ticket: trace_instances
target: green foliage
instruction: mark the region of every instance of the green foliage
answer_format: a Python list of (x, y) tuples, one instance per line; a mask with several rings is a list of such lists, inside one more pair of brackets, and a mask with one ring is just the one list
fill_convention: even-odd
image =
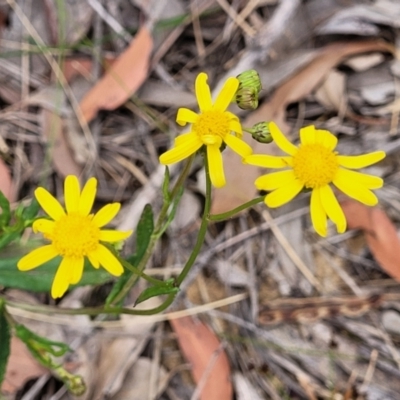
[(33, 199), (29, 206), (25, 207), (21, 205), (13, 212), (11, 211), (10, 204), (8, 200), (0, 190), (0, 206), (1, 210), (0, 219), (0, 250), (16, 239), (22, 234), (26, 227), (31, 226), (31, 225), (39, 210), (39, 205), (35, 198)]
[(4, 379), (6, 367), (10, 352), (10, 342), (11, 338), (10, 327), (8, 322), (5, 316), (5, 306), (4, 301), (0, 298), (0, 388)]
[[(57, 269), (61, 261), (61, 257), (57, 257), (37, 268), (31, 271), (24, 272), (17, 270), (17, 263), (21, 257), (0, 257), (0, 286), (25, 290), (36, 292), (49, 292)], [(82, 279), (77, 285), (71, 286), (73, 287), (87, 285), (98, 285), (107, 282), (112, 278), (109, 273), (102, 269), (97, 270), (92, 267), (89, 262), (85, 260), (85, 265)]]
[(174, 287), (175, 279), (173, 278), (166, 280), (163, 285), (152, 286), (148, 288), (145, 289), (138, 297), (135, 303), (135, 305), (136, 305), (149, 299), (160, 295), (171, 294), (177, 294), (179, 290), (179, 288), (175, 286)]

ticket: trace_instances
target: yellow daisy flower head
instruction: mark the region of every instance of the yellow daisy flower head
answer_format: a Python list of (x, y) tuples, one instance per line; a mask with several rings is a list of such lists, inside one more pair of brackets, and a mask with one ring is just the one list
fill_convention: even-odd
[(378, 202), (377, 196), (370, 190), (381, 188), (384, 180), (375, 176), (353, 171), (376, 163), (385, 157), (385, 152), (378, 151), (362, 155), (352, 156), (340, 155), (334, 150), (338, 139), (328, 131), (316, 129), (312, 126), (303, 127), (300, 131), (300, 143), (298, 147), (289, 142), (276, 125), (272, 121), (269, 126), (272, 137), (279, 148), (289, 156), (251, 155), (245, 159), (245, 163), (268, 168), (288, 168), (282, 171), (260, 176), (255, 182), (257, 189), (271, 191), (265, 198), (265, 204), (271, 208), (278, 207), (290, 201), (304, 188), (312, 190), (310, 205), (311, 220), (316, 232), (322, 236), (327, 236), (327, 217), (335, 223), (339, 233), (343, 233), (346, 229), (347, 222), (344, 214), (331, 188), (331, 183), (347, 195), (369, 206), (375, 206)]
[(112, 230), (101, 229), (115, 217), (120, 208), (120, 203), (113, 203), (103, 206), (95, 215), (90, 214), (96, 194), (97, 182), (96, 178), (90, 178), (81, 191), (77, 176), (69, 175), (64, 182), (65, 208), (44, 188), (40, 187), (35, 190), (35, 196), (41, 206), (51, 219), (40, 218), (33, 223), (33, 232), (41, 232), (51, 243), (38, 248), (21, 258), (17, 265), (18, 269), (22, 271), (27, 271), (35, 268), (60, 255), (62, 260), (57, 271), (52, 285), (51, 294), (53, 298), (59, 298), (66, 292), (70, 284), (77, 284), (82, 278), (85, 256), (89, 259), (94, 268), (104, 267), (111, 275), (120, 276), (124, 270), (119, 260), (100, 242), (118, 242), (125, 239), (131, 235), (132, 231), (125, 232)]
[(232, 77), (228, 78), (219, 94), (214, 102), (212, 101), (210, 89), (207, 83), (207, 74), (201, 72), (197, 77), (195, 83), (195, 91), (200, 111), (198, 114), (191, 110), (186, 108), (181, 108), (178, 110), (176, 120), (179, 125), (184, 126), (188, 123), (192, 124), (190, 132), (181, 135), (176, 138), (174, 147), (160, 156), (160, 163), (166, 165), (178, 162), (190, 156), (198, 150), (204, 145), (206, 149), (211, 181), (215, 187), (222, 187), (226, 184), (221, 153), (221, 145), (224, 143), (243, 158), (250, 155), (252, 151), (251, 147), (241, 139), (242, 133), (242, 128), (238, 117), (231, 113), (227, 109), (235, 95), (239, 85), (239, 79)]

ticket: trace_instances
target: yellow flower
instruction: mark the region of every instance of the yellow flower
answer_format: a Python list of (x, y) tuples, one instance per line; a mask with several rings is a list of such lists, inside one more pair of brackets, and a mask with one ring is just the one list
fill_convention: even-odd
[(160, 163), (165, 165), (178, 162), (188, 157), (205, 145), (207, 149), (207, 158), (209, 167), (211, 183), (216, 187), (222, 187), (226, 184), (220, 147), (224, 143), (243, 158), (250, 155), (252, 151), (251, 147), (241, 139), (242, 133), (241, 125), (239, 119), (232, 113), (226, 110), (234, 97), (239, 85), (238, 79), (231, 77), (225, 83), (215, 102), (213, 104), (211, 97), (210, 89), (207, 83), (207, 74), (201, 73), (196, 77), (195, 88), (197, 100), (199, 105), (200, 113), (198, 114), (191, 110), (186, 108), (179, 108), (177, 115), (176, 120), (179, 125), (184, 126), (188, 123), (192, 124), (191, 132), (178, 136), (175, 140), (175, 147), (160, 156)]
[(35, 189), (35, 196), (42, 207), (52, 220), (41, 218), (32, 223), (34, 232), (42, 232), (45, 238), (51, 241), (51, 243), (34, 250), (21, 258), (17, 265), (19, 270), (24, 271), (33, 269), (60, 255), (62, 260), (57, 271), (52, 285), (51, 294), (53, 298), (61, 297), (67, 290), (70, 284), (77, 284), (82, 278), (85, 256), (89, 259), (94, 268), (101, 266), (114, 276), (120, 276), (123, 272), (123, 268), (120, 262), (101, 242), (117, 242), (125, 239), (131, 235), (132, 231), (125, 232), (100, 229), (111, 221), (116, 215), (121, 207), (119, 203), (108, 204), (101, 208), (95, 215), (90, 214), (96, 194), (97, 182), (96, 178), (90, 178), (81, 192), (77, 176), (69, 175), (65, 180), (64, 186), (65, 202), (65, 210), (61, 205), (48, 191), (41, 187)]
[(339, 233), (343, 233), (346, 229), (346, 221), (345, 216), (330, 186), (331, 183), (347, 195), (367, 205), (372, 206), (376, 205), (378, 201), (377, 196), (370, 190), (381, 188), (384, 180), (375, 176), (350, 170), (369, 166), (383, 159), (386, 155), (382, 150), (367, 154), (354, 156), (339, 155), (335, 150), (337, 138), (327, 130), (318, 130), (313, 126), (308, 126), (300, 130), (300, 138), (301, 144), (297, 147), (288, 141), (276, 125), (272, 121), (269, 126), (273, 138), (278, 147), (290, 156), (281, 157), (266, 155), (251, 155), (245, 159), (245, 163), (268, 168), (282, 168), (289, 167), (289, 169), (261, 176), (254, 182), (258, 190), (273, 191), (265, 197), (265, 204), (271, 208), (278, 207), (290, 201), (304, 188), (312, 190), (310, 205), (311, 219), (316, 232), (322, 236), (327, 236), (327, 217), (335, 223)]

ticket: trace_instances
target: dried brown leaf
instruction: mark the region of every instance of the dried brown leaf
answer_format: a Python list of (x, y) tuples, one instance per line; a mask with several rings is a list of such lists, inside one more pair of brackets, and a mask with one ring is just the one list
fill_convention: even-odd
[(100, 109), (112, 110), (124, 103), (140, 86), (143, 83), (147, 76), (149, 60), (153, 45), (153, 40), (148, 28), (144, 26), (140, 30), (127, 49), (115, 62), (107, 72), (87, 94), (85, 95), (80, 104), (83, 116), (87, 122), (91, 121)]
[(367, 243), (374, 257), (381, 267), (393, 278), (400, 282), (400, 266), (399, 262), (400, 256), (400, 241), (395, 226), (383, 210), (376, 207), (369, 207), (353, 200), (348, 200), (340, 202), (346, 217), (349, 229), (363, 229)]
[(232, 384), (230, 378), (231, 373), (228, 359), (225, 353), (221, 348), (221, 344), (218, 338), (215, 334), (208, 326), (201, 322), (190, 317), (183, 317), (185, 318), (174, 319), (170, 321), (172, 328), (176, 332), (180, 346), (186, 358), (192, 366), (192, 374), (194, 379), (197, 384), (203, 385), (200, 396), (200, 400), (228, 400), (232, 399), (233, 393)]
[(11, 351), (7, 367), (4, 381), (1, 388), (2, 392), (11, 394), (15, 393), (29, 380), (40, 376), (46, 373), (45, 369), (37, 363), (28, 350), (23, 342), (17, 338), (12, 337), (11, 344)]

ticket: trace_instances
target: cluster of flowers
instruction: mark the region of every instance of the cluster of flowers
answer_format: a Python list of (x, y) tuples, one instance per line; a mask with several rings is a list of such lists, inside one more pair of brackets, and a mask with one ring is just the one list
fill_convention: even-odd
[[(267, 143), (273, 140), (286, 155), (278, 156), (254, 154), (251, 146), (242, 139), (243, 129), (238, 117), (227, 110), (232, 101), (236, 101), (241, 108), (257, 108), (258, 96), (261, 86), (257, 73), (253, 71), (237, 78), (233, 77), (228, 79), (213, 103), (206, 73), (199, 73), (195, 83), (195, 91), (199, 107), (199, 114), (187, 108), (179, 108), (176, 119), (179, 125), (191, 124), (190, 132), (182, 134), (175, 139), (174, 147), (160, 156), (160, 162), (165, 165), (181, 161), (203, 148), (206, 154), (211, 182), (218, 189), (226, 184), (221, 150), (225, 144), (240, 156), (244, 163), (267, 168), (284, 170), (260, 176), (255, 182), (256, 189), (270, 192), (265, 197), (265, 204), (269, 207), (278, 207), (288, 202), (304, 189), (311, 189), (311, 221), (318, 234), (326, 236), (328, 218), (334, 222), (340, 234), (346, 230), (346, 219), (330, 185), (331, 183), (349, 196), (371, 206), (377, 204), (377, 196), (370, 190), (380, 188), (384, 181), (379, 177), (357, 172), (352, 170), (369, 166), (383, 159), (386, 154), (382, 151), (356, 156), (339, 155), (335, 150), (337, 139), (332, 133), (309, 126), (300, 129), (300, 146), (293, 145), (273, 122), (267, 123), (262, 122), (249, 130), (258, 141)], [(97, 182), (95, 178), (90, 178), (81, 191), (77, 176), (68, 176), (65, 181), (65, 208), (44, 188), (35, 189), (35, 197), (50, 218), (39, 218), (33, 224), (33, 232), (41, 232), (51, 243), (32, 251), (19, 261), (18, 268), (23, 271), (30, 270), (58, 256), (62, 259), (53, 282), (51, 294), (53, 298), (61, 297), (71, 284), (79, 282), (82, 276), (85, 257), (89, 259), (94, 268), (104, 267), (111, 275), (119, 276), (124, 272), (121, 262), (104, 243), (120, 242), (130, 236), (132, 231), (124, 232), (101, 229), (115, 217), (121, 207), (119, 203), (107, 204), (95, 214), (90, 214), (95, 199)]]
[[(254, 102), (254, 96), (239, 97), (243, 90), (256, 86), (253, 92), (257, 94), (261, 86), (253, 72), (253, 83), (246, 73), (244, 81), (248, 86), (244, 85), (241, 76), (229, 78), (213, 104), (206, 73), (200, 73), (196, 79), (195, 90), (200, 110), (199, 115), (186, 108), (179, 108), (176, 121), (180, 125), (192, 124), (190, 132), (176, 137), (174, 148), (161, 155), (160, 162), (167, 165), (178, 162), (188, 157), (205, 145), (211, 180), (216, 188), (226, 185), (221, 152), (222, 142), (242, 157), (243, 163), (267, 168), (284, 170), (260, 176), (255, 182), (256, 189), (271, 192), (265, 196), (265, 204), (270, 208), (278, 207), (290, 201), (304, 189), (312, 190), (310, 206), (312, 224), (319, 235), (327, 236), (327, 218), (334, 222), (339, 233), (346, 231), (346, 219), (330, 185), (332, 183), (347, 195), (369, 206), (377, 205), (378, 197), (370, 190), (382, 187), (384, 181), (379, 177), (357, 172), (352, 170), (369, 166), (385, 158), (385, 153), (381, 151), (355, 156), (340, 155), (336, 152), (337, 138), (328, 131), (309, 126), (300, 129), (300, 145), (296, 146), (289, 142), (274, 122), (257, 124), (251, 132), (255, 134), (260, 133), (257, 139), (264, 143), (273, 140), (286, 155), (280, 156), (253, 154), (252, 149), (242, 138), (242, 127), (238, 117), (226, 109), (233, 100), (239, 104), (245, 100), (253, 102), (256, 108), (259, 102)], [(269, 128), (263, 131), (262, 126)]]

